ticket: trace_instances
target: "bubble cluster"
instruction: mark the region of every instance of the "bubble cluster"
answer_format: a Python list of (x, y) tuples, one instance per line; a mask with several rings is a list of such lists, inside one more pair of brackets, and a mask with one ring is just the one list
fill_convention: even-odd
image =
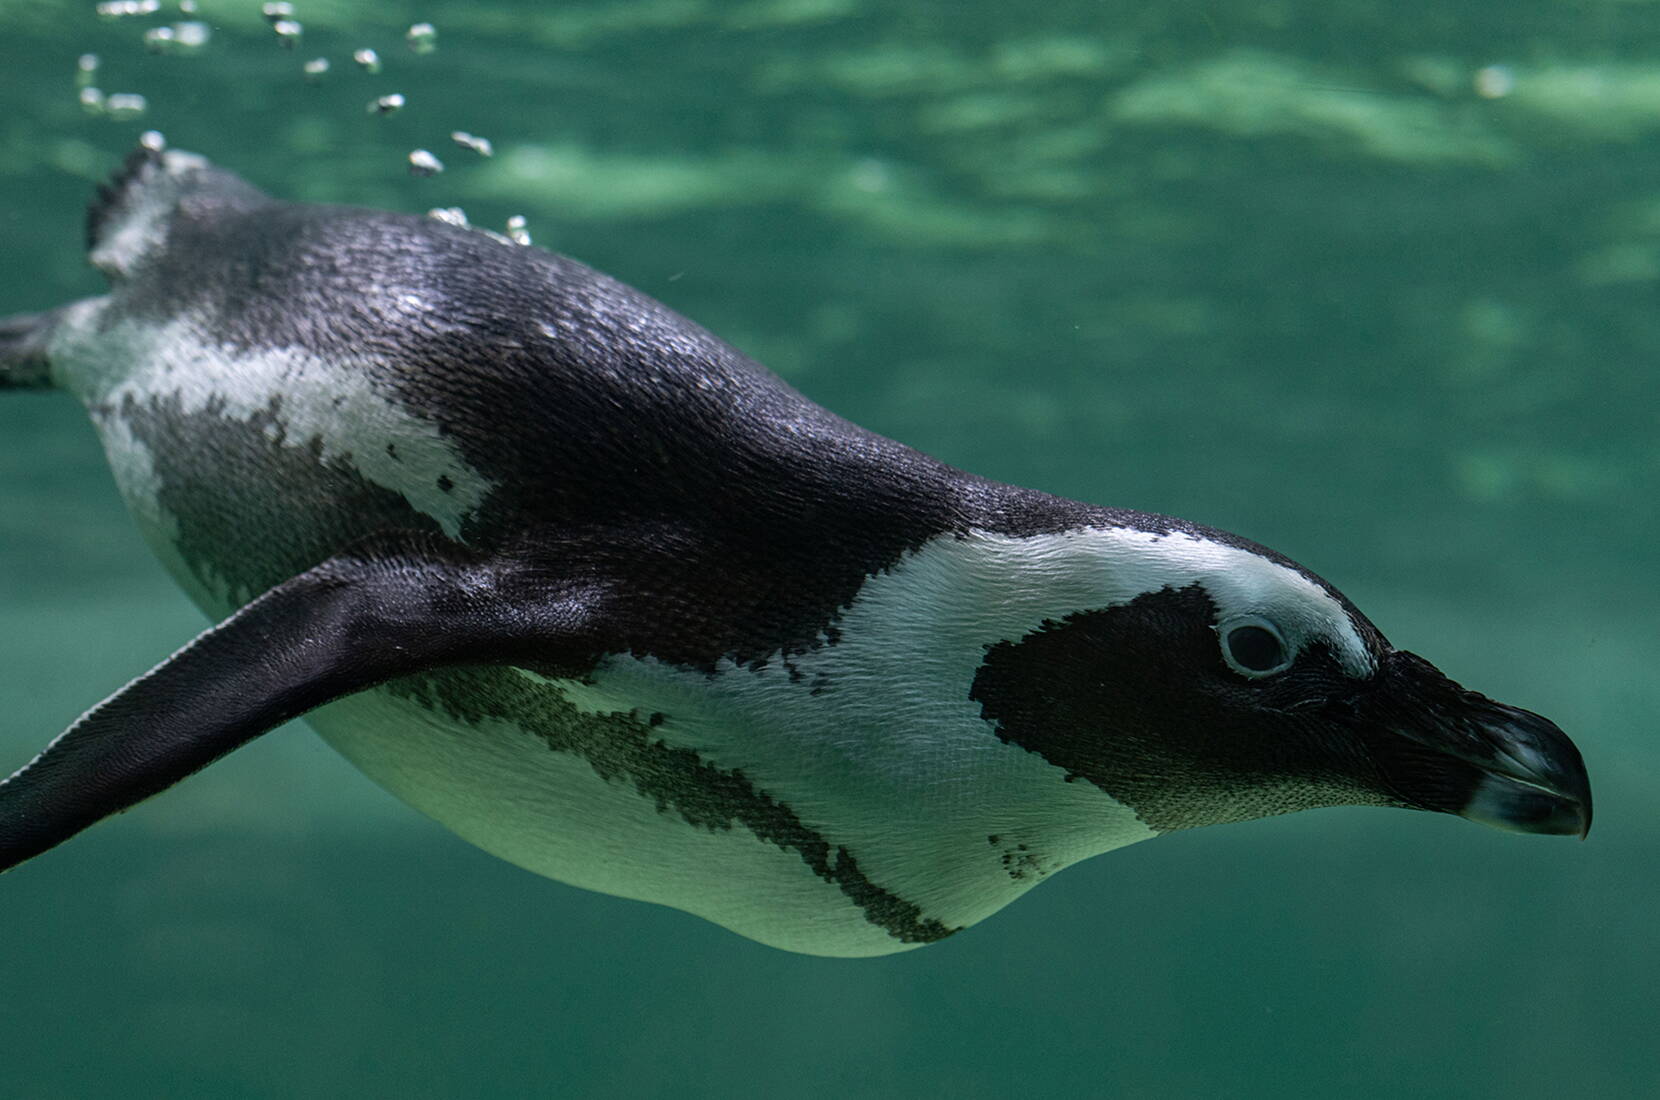
[(75, 82), (78, 88), (77, 99), (83, 110), (90, 115), (122, 120), (138, 117), (148, 110), (148, 102), (144, 96), (136, 93), (121, 93), (107, 94), (93, 83), (101, 67), (100, 59), (97, 54), (86, 53), (77, 58)]
[(425, 215), (429, 218), (458, 228), (471, 230), (504, 245), (528, 246), (531, 242), (526, 226), (526, 219), (521, 215), (514, 215), (507, 220), (505, 234), (471, 223), (463, 208), (456, 206), (430, 208)]
[(167, 26), (152, 27), (146, 30), (143, 36), (144, 47), (151, 53), (195, 53), (206, 45), (212, 35), (208, 24), (198, 21), (186, 21)]
[(154, 14), (160, 10), (160, 0), (104, 0), (96, 5), (95, 11), (101, 18), (121, 18)]
[[(149, 105), (145, 96), (135, 93), (107, 93), (98, 87), (101, 64), (98, 54), (82, 54), (76, 62), (75, 81), (79, 103), (88, 114), (118, 120), (132, 119), (147, 113)], [(213, 35), (208, 22), (187, 18), (175, 23), (146, 27), (142, 34), (142, 45), (151, 54), (186, 54), (206, 46)], [(258, 9), (282, 48), (297, 49), (305, 30), (296, 17), (296, 4), (287, 0), (265, 0)], [(96, 5), (97, 15), (109, 19), (154, 15), (162, 10), (163, 0), (101, 0)], [(402, 36), (409, 50), (416, 55), (431, 54), (437, 47), (437, 30), (431, 22), (410, 23)], [(417, 178), (435, 176), (446, 169), (442, 161), (429, 149), (418, 148), (406, 154), (409, 174)], [(456, 129), (448, 134), (454, 144), (482, 158), (494, 156), (494, 144), (487, 138)], [(406, 107), (406, 96), (394, 92), (377, 96), (366, 104), (369, 115), (388, 116)], [(367, 45), (350, 51), (353, 64), (367, 75), (380, 75), (383, 65), (381, 54)], [(332, 73), (332, 62), (327, 56), (317, 56), (303, 62), (299, 69), (306, 83), (319, 84)], [(479, 229), (497, 240), (527, 245), (530, 240), (522, 214), (508, 220), (506, 235)], [(432, 215), (464, 226), (468, 223), (459, 208), (439, 208)], [(180, 15), (193, 16), (198, 10), (198, 0), (173, 0)], [(148, 130), (141, 140), (153, 149), (163, 148), (160, 132)]]

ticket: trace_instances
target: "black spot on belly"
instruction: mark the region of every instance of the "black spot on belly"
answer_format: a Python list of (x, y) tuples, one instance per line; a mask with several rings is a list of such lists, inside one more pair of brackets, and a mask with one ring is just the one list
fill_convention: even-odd
[(438, 533), (438, 525), (397, 493), (366, 481), (345, 460), (325, 461), (320, 439), (290, 439), (282, 421), (280, 397), (246, 419), (227, 412), (222, 402), (213, 401), (200, 411), (186, 413), (178, 397), (129, 398), (117, 409), (101, 410), (103, 415), (120, 417), (150, 452), (160, 484), (159, 503), (178, 523), (177, 551), (196, 576), (211, 589), (228, 584), (232, 601), (241, 603), (311, 566), (365, 535), (391, 528)]
[(1010, 841), (1005, 844), (1005, 838), (999, 834), (992, 834), (987, 837), (989, 845), (994, 848), (1001, 847), (1000, 862), (1005, 873), (1012, 881), (1021, 881), (1031, 878), (1046, 877), (1050, 870), (1045, 865), (1044, 858), (1027, 843)]
[(1012, 880), (1019, 881), (1033, 875), (1039, 876), (1043, 875), (1040, 858), (1024, 844), (1019, 844), (1012, 850), (1004, 852), (1001, 859), (1005, 871)]
[(663, 716), (628, 714), (593, 715), (579, 712), (554, 687), (527, 680), (509, 669), (482, 668), (453, 670), (395, 682), (388, 688), (467, 723), (491, 719), (510, 722), (534, 734), (552, 750), (582, 757), (605, 781), (630, 784), (640, 795), (654, 800), (660, 812), (675, 812), (689, 825), (717, 831), (743, 826), (761, 840), (796, 854), (819, 878), (838, 887), (872, 923), (903, 943), (931, 943), (960, 930), (924, 916), (920, 907), (871, 882), (847, 847), (835, 846), (803, 822), (791, 807), (759, 789), (739, 770), (725, 770), (706, 762), (693, 750), (665, 745), (651, 732)]

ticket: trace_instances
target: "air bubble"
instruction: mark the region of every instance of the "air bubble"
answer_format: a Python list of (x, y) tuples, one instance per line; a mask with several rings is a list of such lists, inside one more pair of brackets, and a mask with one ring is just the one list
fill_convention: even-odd
[(353, 61), (367, 73), (378, 74), (381, 70), (381, 63), (376, 50), (369, 48), (362, 48), (353, 52)]
[(470, 228), (470, 224), (466, 214), (460, 206), (444, 208), (432, 208), (427, 213), (428, 218), (461, 228)]
[(196, 14), (198, 10), (197, 0), (179, 0), (178, 5), (179, 11), (183, 14)]
[(516, 245), (527, 246), (532, 243), (527, 227), (527, 219), (522, 215), (513, 215), (508, 218), (506, 225), (506, 236)]
[(406, 32), (405, 38), (410, 50), (419, 55), (423, 55), (433, 52), (436, 48), (437, 31), (431, 23), (423, 22), (410, 26)]
[(305, 62), (303, 66), (303, 72), (306, 80), (311, 83), (318, 83), (325, 77), (330, 70), (330, 63), (327, 58), (319, 57)]
[(303, 34), (303, 27), (299, 22), (289, 19), (280, 19), (272, 23), (272, 28), (280, 43), (286, 48), (292, 49), (297, 45)]
[(418, 177), (429, 177), (439, 174), (444, 170), (444, 166), (440, 160), (428, 150), (422, 149), (416, 149), (409, 154), (408, 159), (410, 175)]
[(107, 96), (104, 101), (104, 111), (110, 118), (119, 120), (135, 118), (146, 113), (148, 105), (147, 100), (143, 95), (134, 93), (117, 93)]
[(198, 51), (208, 43), (211, 37), (211, 29), (207, 23), (199, 21), (185, 21), (174, 24), (171, 29), (173, 33), (173, 44), (177, 53), (192, 53)]
[(143, 41), (148, 52), (159, 54), (174, 53), (195, 53), (208, 42), (211, 34), (208, 24), (198, 21), (187, 21), (167, 26), (152, 27), (144, 32)]
[(274, 24), (280, 21), (292, 19), (295, 12), (293, 4), (286, 2), (270, 2), (262, 5), (261, 12), (264, 18), (269, 22)]
[(94, 115), (101, 115), (105, 113), (106, 97), (98, 87), (88, 86), (80, 89), (78, 96), (78, 101), (85, 112)]
[(153, 14), (160, 10), (160, 0), (105, 0), (96, 5), (95, 11), (101, 18), (120, 18)]
[(139, 137), (139, 144), (145, 149), (158, 153), (164, 151), (166, 147), (166, 137), (158, 130), (147, 130)]
[(76, 87), (83, 88), (90, 86), (95, 78), (100, 65), (100, 59), (97, 54), (87, 53), (80, 56), (77, 61), (76, 72)]
[(491, 157), (493, 153), (493, 145), (487, 138), (479, 137), (463, 131), (453, 131), (450, 135), (453, 142), (462, 147), (469, 149), (483, 157)]
[(388, 115), (396, 112), (404, 107), (406, 102), (405, 97), (401, 94), (393, 93), (379, 97), (368, 104), (367, 111), (370, 114)]

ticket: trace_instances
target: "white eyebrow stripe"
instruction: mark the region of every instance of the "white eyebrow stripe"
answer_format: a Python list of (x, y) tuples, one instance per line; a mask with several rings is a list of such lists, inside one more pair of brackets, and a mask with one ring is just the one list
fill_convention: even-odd
[[(1083, 611), (1121, 606), (1146, 593), (1200, 584), (1218, 605), (1221, 616), (1258, 613), (1274, 619), (1291, 643), (1300, 646), (1317, 637), (1333, 641), (1340, 664), (1351, 677), (1368, 677), (1376, 671), (1376, 659), (1355, 626), (1345, 605), (1306, 573), (1252, 551), (1182, 531), (1162, 533), (1127, 527), (1093, 527), (1037, 536), (1015, 536), (977, 530), (963, 536), (944, 536), (925, 545), (864, 587), (859, 599), (880, 599), (879, 593), (890, 585), (968, 591), (954, 600), (919, 600), (912, 605), (955, 607), (979, 620), (968, 626), (985, 638), (1014, 640), (1050, 621)], [(1024, 584), (1010, 585), (1010, 577), (1022, 577)]]

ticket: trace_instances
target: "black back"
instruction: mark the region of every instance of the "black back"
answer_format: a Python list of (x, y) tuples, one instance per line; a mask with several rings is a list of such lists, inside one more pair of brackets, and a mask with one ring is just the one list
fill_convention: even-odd
[[(867, 578), (933, 537), (975, 528), (1019, 536), (1099, 524), (1190, 531), (1280, 557), (1236, 537), (1162, 516), (1099, 508), (977, 478), (852, 424), (810, 401), (765, 368), (660, 303), (574, 261), (426, 218), (368, 210), (275, 202), (218, 169), (202, 169), (183, 196), (164, 248), (119, 290), (120, 313), (163, 320), (192, 310), (216, 339), (235, 351), (295, 348), (368, 375), (375, 390), (439, 427), (492, 488), (460, 535), (486, 551), (547, 557), (550, 569), (590, 571), (642, 596), (619, 643), (678, 662), (707, 665), (723, 654), (745, 661), (812, 646)], [(287, 560), (268, 579), (272, 584), (340, 548), (318, 544), (307, 561)], [(370, 511), (379, 527), (396, 524), (379, 499)], [(685, 601), (676, 614), (665, 614), (664, 598)], [(411, 508), (408, 527), (429, 526)]]

